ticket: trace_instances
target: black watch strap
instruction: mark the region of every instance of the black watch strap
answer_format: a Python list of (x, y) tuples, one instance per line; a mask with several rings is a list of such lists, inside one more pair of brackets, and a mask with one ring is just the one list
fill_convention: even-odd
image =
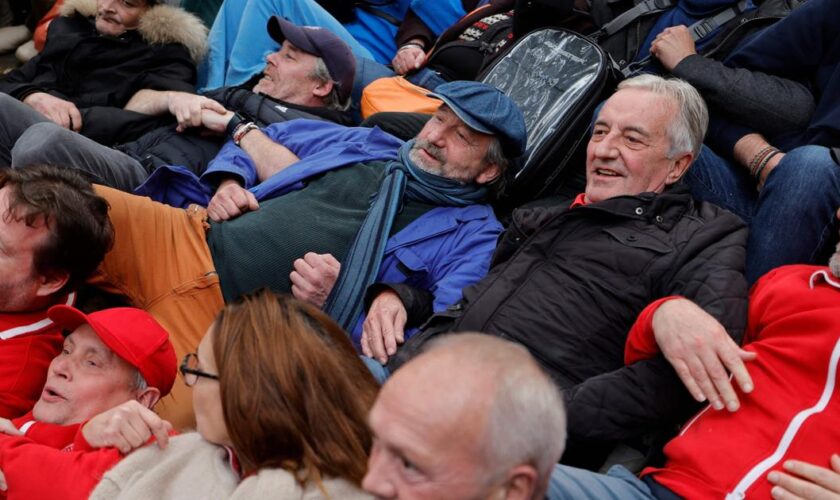
[(233, 117), (229, 121), (226, 127), (226, 133), (228, 136), (232, 136), (237, 127), (242, 123), (248, 119), (239, 113), (235, 113)]

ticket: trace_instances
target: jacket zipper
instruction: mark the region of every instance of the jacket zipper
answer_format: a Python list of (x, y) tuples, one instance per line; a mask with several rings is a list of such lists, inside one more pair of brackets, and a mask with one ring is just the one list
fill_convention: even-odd
[(792, 420), (784, 433), (776, 450), (771, 455), (760, 462), (747, 473), (730, 493), (726, 495), (726, 500), (745, 499), (745, 492), (759, 479), (766, 474), (768, 470), (781, 461), (799, 430), (808, 418), (825, 410), (833, 395), (836, 383), (838, 363), (840, 359), (840, 339), (838, 339), (833, 350), (829, 363), (829, 368), (826, 383), (821, 397), (815, 405), (798, 413)]

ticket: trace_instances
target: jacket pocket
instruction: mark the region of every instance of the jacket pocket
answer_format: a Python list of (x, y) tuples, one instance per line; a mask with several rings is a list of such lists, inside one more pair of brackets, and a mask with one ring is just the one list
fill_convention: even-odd
[(407, 247), (396, 249), (394, 255), (398, 262), (397, 267), (398, 271), (405, 276), (405, 283), (414, 286), (420, 286), (424, 284), (427, 277), (429, 267), (424, 259), (423, 259), (415, 252)]
[(611, 227), (603, 230), (618, 242), (626, 246), (639, 249), (649, 250), (658, 254), (665, 254), (671, 252), (671, 247), (664, 242), (650, 235), (625, 227)]

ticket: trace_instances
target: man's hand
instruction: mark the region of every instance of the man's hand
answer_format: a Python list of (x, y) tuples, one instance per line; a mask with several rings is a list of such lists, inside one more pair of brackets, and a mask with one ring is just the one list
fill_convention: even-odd
[(3, 434), (18, 436), (24, 434), (8, 419), (4, 418), (0, 418), (0, 433), (5, 433)]
[(651, 54), (655, 56), (668, 71), (672, 71), (684, 58), (696, 53), (695, 43), (689, 31), (686, 26), (681, 25), (667, 28), (658, 34), (652, 43), (650, 50)]
[(259, 205), (253, 193), (244, 188), (235, 179), (227, 179), (222, 181), (208, 205), (207, 210), (208, 216), (213, 220), (218, 222), (234, 218), (248, 211), (253, 211), (258, 209)]
[(426, 59), (425, 51), (420, 47), (413, 45), (405, 45), (398, 50), (392, 62), (393, 71), (399, 75), (404, 75), (422, 67)]
[(94, 417), (83, 426), (82, 434), (92, 448), (114, 447), (124, 454), (142, 446), (154, 435), (159, 448), (164, 448), (168, 445), (169, 433), (172, 429), (172, 425), (147, 408), (136, 401), (132, 400), (115, 407)]
[(389, 357), (395, 354), (398, 346), (404, 343), (404, 330), (407, 319), (407, 312), (402, 302), (397, 294), (389, 289), (380, 293), (372, 302), (363, 325), (363, 333), (360, 341), (364, 355), (375, 358), (383, 365), (387, 362)]
[(7, 491), (8, 487), (5, 478), (4, 474), (0, 470), (0, 491)]
[(716, 410), (724, 409), (724, 404), (729, 411), (736, 411), (739, 407), (738, 399), (727, 374), (727, 369), (731, 372), (743, 392), (748, 393), (753, 390), (753, 383), (743, 361), (755, 359), (755, 353), (746, 351), (737, 346), (720, 323), (713, 317), (688, 299), (675, 299), (662, 303), (654, 314), (652, 324), (656, 341), (663, 354), (671, 364), (686, 387), (696, 400), (701, 402), (707, 399)]
[(82, 127), (82, 117), (76, 105), (70, 102), (43, 92), (35, 92), (24, 98), (23, 102), (42, 114), (51, 121), (66, 129), (78, 132)]
[(840, 500), (840, 455), (833, 454), (830, 459), (830, 468), (825, 468), (804, 462), (795, 460), (786, 461), (783, 466), (787, 473), (776, 471), (771, 472), (768, 476), (768, 480), (775, 485), (771, 490), (772, 498), (781, 499), (834, 500)]
[(222, 115), (214, 110), (210, 110), (204, 109), (201, 114), (201, 124), (207, 129), (218, 133), (225, 134), (228, 124), (233, 117), (235, 113), (228, 111)]
[(317, 254), (309, 251), (303, 258), (296, 259), (294, 263), (294, 269), (290, 275), (290, 279), (292, 283), (291, 291), (295, 298), (308, 302), (318, 307), (322, 307), (334, 286), (340, 272), (341, 265), (332, 254)]
[(171, 92), (167, 94), (167, 104), (169, 112), (175, 117), (178, 123), (177, 130), (180, 132), (190, 127), (197, 127), (203, 125), (202, 115), (205, 111), (209, 111), (219, 115), (225, 115), (229, 113), (227, 109), (215, 100), (193, 94), (182, 92)]

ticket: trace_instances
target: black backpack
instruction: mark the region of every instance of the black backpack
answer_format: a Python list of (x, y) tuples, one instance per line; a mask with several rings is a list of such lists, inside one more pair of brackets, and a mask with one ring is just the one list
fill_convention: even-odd
[(613, 89), (615, 80), (609, 59), (599, 46), (586, 37), (565, 29), (546, 28), (534, 31), (516, 41), (480, 75), (478, 80), (497, 87), (515, 102), (524, 115), (528, 138), (527, 151), (519, 164), (508, 172), (506, 195), (496, 206), (501, 213), (528, 201), (560, 192), (573, 192), (580, 188), (580, 181), (573, 178), (580, 169), (568, 168), (583, 164), (583, 154), (594, 109)]
[[(599, 28), (590, 35), (610, 56), (624, 75), (629, 76), (648, 66), (653, 61), (649, 54), (640, 55), (638, 51), (661, 14), (678, 5), (680, 0), (592, 0), (589, 13), (593, 24)], [(785, 17), (807, 0), (756, 0), (757, 9), (747, 10), (747, 0), (741, 0), (688, 26), (696, 42), (703, 39), (704, 45), (699, 54), (719, 60), (723, 59), (742, 41), (751, 35)]]

